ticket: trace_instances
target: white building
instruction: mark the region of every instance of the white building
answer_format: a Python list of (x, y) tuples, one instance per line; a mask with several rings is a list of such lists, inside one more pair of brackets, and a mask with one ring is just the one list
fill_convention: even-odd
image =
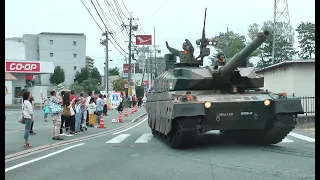
[[(86, 63), (86, 38), (85, 34), (79, 33), (57, 33), (43, 32), (37, 35), (27, 34), (23, 35), (22, 38), (26, 46), (26, 59), (31, 60), (40, 61), (53, 62), (55, 66), (60, 66), (64, 69), (65, 73), (65, 81), (64, 83), (68, 85), (74, 83), (76, 71), (84, 67)], [(50, 84), (49, 78), (50, 76), (49, 74), (41, 75), (41, 78), (37, 78), (37, 82), (43, 84)]]
[(264, 76), (264, 89), (273, 92), (280, 92), (278, 93), (285, 92), (288, 96), (293, 95), (302, 98), (302, 105), (305, 111), (310, 113), (315, 111), (315, 60), (313, 59), (311, 60), (299, 60), (287, 61), (276, 64), (260, 70), (257, 70), (256, 73)]
[(8, 90), (7, 94), (5, 98), (5, 104), (8, 105), (17, 104), (21, 104), (21, 100), (20, 91), (25, 88), (29, 89), (32, 94), (34, 94), (35, 102), (40, 103), (41, 102), (40, 93), (42, 90), (44, 98), (47, 94), (47, 86), (27, 86), (27, 80), (32, 80), (35, 75), (53, 73), (54, 66), (54, 62), (39, 61), (35, 60), (31, 61), (28, 59), (26, 59), (26, 44), (22, 38), (6, 38), (5, 41), (5, 75), (6, 73), (5, 84), (7, 90)]

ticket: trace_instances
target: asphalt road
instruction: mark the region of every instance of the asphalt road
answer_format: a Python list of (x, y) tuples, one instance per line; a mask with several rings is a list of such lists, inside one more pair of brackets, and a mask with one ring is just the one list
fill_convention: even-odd
[(240, 179), (245, 180), (292, 180), (297, 179), (310, 180), (315, 178), (315, 139), (313, 131), (296, 130), (292, 133), (282, 142), (275, 146), (264, 147), (260, 146), (250, 146), (224, 142), (217, 132), (210, 132), (198, 138), (199, 144), (193, 148), (185, 150), (175, 150), (170, 148), (157, 138), (152, 136), (148, 127), (147, 121), (142, 119), (142, 121), (137, 122), (132, 126), (126, 128), (98, 138), (69, 145), (53, 149), (8, 162), (5, 165), (6, 179), (14, 180), (22, 179), (27, 180), (44, 179), (49, 180), (54, 179), (83, 180), (87, 179), (102, 180), (110, 179), (121, 180), (190, 180), (236, 180)]
[[(20, 111), (6, 111), (5, 132), (5, 155), (7, 155), (18, 152), (24, 150), (23, 144), (24, 144), (23, 136), (24, 132), (24, 125), (18, 122), (18, 118), (20, 115)], [(51, 139), (52, 137), (52, 122), (50, 116), (48, 116), (48, 122), (45, 122), (43, 116), (43, 111), (39, 110), (35, 110), (35, 118), (34, 125), (33, 129), (36, 135), (29, 135), (29, 141), (33, 147), (38, 147), (44, 145), (50, 144), (57, 143), (57, 141)], [(64, 136), (63, 139), (68, 140), (83, 137), (101, 132), (119, 127), (131, 122), (132, 119), (137, 117), (142, 114), (145, 113), (145, 109), (140, 109), (137, 113), (133, 114), (128, 113), (128, 117), (125, 117), (122, 113), (123, 119), (123, 123), (112, 123), (112, 119), (119, 119), (119, 115), (118, 111), (112, 110), (108, 111), (108, 116), (104, 116), (105, 129), (95, 128), (88, 128), (88, 130), (81, 134), (77, 134), (72, 137), (68, 137)]]

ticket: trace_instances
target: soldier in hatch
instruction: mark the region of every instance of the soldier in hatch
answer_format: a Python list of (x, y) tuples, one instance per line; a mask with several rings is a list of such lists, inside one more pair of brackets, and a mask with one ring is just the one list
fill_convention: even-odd
[(217, 65), (219, 66), (223, 66), (227, 63), (225, 63), (225, 58), (224, 53), (220, 52), (217, 54), (217, 60), (218, 58), (217, 63)]
[(173, 55), (178, 56), (179, 56), (180, 60), (180, 63), (196, 63), (198, 62), (195, 58), (193, 54), (194, 53), (194, 49), (192, 45), (188, 39), (185, 39), (185, 41), (182, 46), (182, 47), (184, 51), (180, 51), (176, 49), (172, 48), (169, 46), (167, 40), (166, 42), (166, 46), (167, 48)]

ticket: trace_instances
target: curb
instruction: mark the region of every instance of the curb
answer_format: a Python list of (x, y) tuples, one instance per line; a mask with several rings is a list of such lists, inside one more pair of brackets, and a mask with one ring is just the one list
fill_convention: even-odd
[(146, 114), (148, 113), (144, 113), (139, 116), (131, 120), (132, 123), (135, 123), (136, 122), (144, 116), (148, 115)]

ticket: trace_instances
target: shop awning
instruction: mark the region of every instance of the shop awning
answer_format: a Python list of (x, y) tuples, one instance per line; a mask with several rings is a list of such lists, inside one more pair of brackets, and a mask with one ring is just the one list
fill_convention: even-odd
[(8, 81), (17, 80), (17, 78), (10, 73), (7, 73), (6, 71), (5, 76), (5, 80), (10, 80)]

